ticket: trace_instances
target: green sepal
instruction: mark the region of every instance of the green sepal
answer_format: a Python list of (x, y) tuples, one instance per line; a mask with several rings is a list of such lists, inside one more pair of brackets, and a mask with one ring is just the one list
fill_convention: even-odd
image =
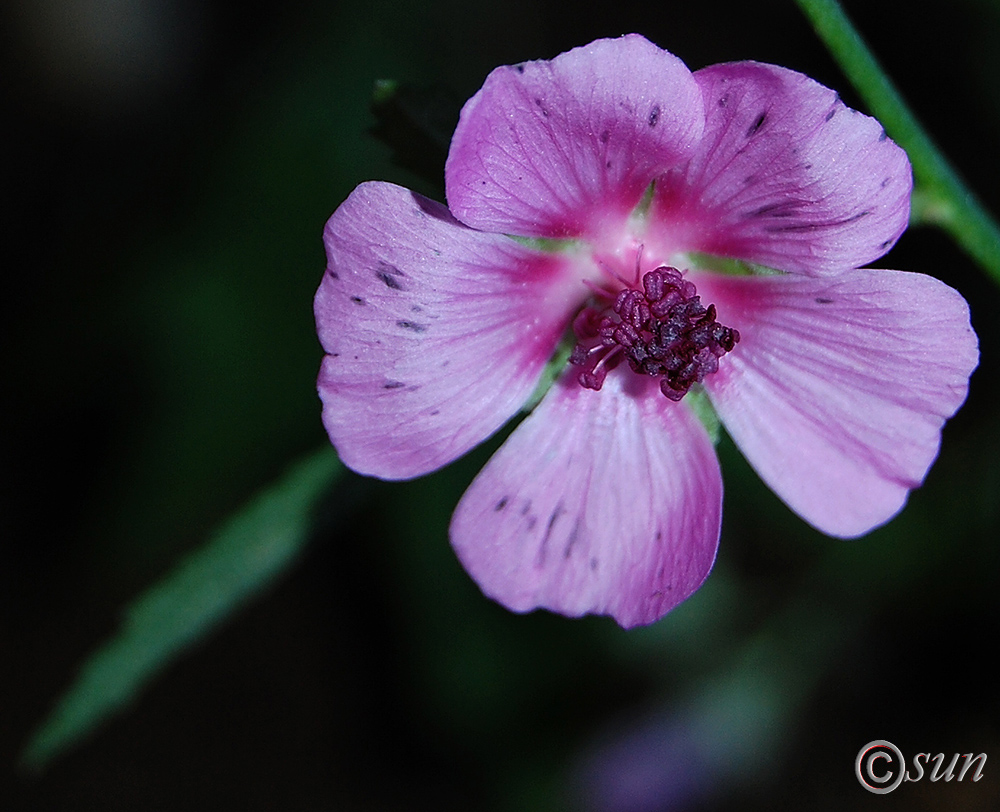
[(726, 275), (741, 276), (767, 276), (782, 275), (783, 272), (769, 267), (737, 259), (698, 252), (688, 252), (685, 256), (689, 263), (688, 267), (680, 270), (694, 269), (710, 271)]
[(576, 341), (571, 328), (564, 335), (552, 357), (548, 361), (534, 390), (521, 409), (522, 412), (529, 413), (535, 408), (566, 367)]
[(705, 428), (713, 444), (717, 446), (721, 438), (721, 423), (715, 410), (703, 388), (699, 385), (694, 385), (684, 397), (684, 401), (693, 412)]
[(522, 236), (509, 234), (508, 237), (518, 243), (524, 246), (541, 252), (550, 253), (569, 251), (581, 245), (581, 241), (575, 238), (522, 237)]

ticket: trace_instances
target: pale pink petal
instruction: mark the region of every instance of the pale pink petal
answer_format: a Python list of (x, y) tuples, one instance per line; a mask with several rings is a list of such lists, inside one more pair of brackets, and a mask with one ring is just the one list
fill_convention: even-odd
[(611, 615), (624, 627), (653, 622), (694, 592), (705, 579), (714, 561), (720, 531), (722, 486), (718, 462), (706, 431), (686, 405), (666, 401), (652, 378), (640, 378), (623, 369), (612, 372), (599, 393), (577, 385), (575, 371), (568, 372), (509, 438), (474, 481), (457, 507), (451, 526), (452, 543), (463, 564), (487, 596), (518, 612), (543, 607), (572, 617), (591, 613)]
[(547, 60), (494, 69), (479, 92), (466, 103), (453, 139), (446, 167), (447, 202), (458, 219), (479, 229), (539, 237), (593, 236), (614, 221), (620, 224), (637, 203), (655, 176), (689, 157), (701, 135), (704, 119), (700, 92), (685, 64), (639, 35), (600, 40)]
[(386, 182), (360, 185), (328, 221), (324, 234), (329, 267), (316, 296), (315, 309), (320, 340), (326, 353), (319, 379), (324, 424), (343, 461), (356, 471), (390, 479), (414, 477), (450, 462), (497, 430), (528, 398), (575, 308), (589, 291), (571, 275), (562, 255), (536, 253), (505, 237), (473, 231), (454, 220), (442, 206)]
[(970, 325), (967, 304), (957, 292), (932, 277), (888, 270), (857, 270), (824, 280), (797, 276), (738, 277), (692, 274), (704, 302), (716, 303), (720, 321), (739, 330), (741, 338), (735, 349), (720, 361), (720, 371), (705, 380), (705, 386), (726, 429), (765, 482), (800, 516), (831, 536), (858, 537), (889, 519), (903, 506), (909, 490), (920, 485), (939, 448), (941, 427), (965, 400), (969, 376), (978, 363), (977, 339)]
[(772, 65), (747, 62), (711, 66), (693, 74), (704, 92), (707, 125), (698, 155), (684, 168), (675, 169), (659, 180), (651, 218), (675, 249), (700, 251), (751, 261), (784, 271), (820, 275), (859, 267), (885, 254), (908, 224), (911, 171), (905, 152), (887, 138), (879, 122), (843, 105), (833, 91), (798, 73)]

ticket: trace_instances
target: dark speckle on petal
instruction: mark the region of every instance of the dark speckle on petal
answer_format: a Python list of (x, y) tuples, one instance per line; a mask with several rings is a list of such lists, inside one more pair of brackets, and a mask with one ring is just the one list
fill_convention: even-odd
[(332, 268), (328, 268), (327, 271), (327, 275), (334, 279), (339, 279), (339, 274), (334, 270)]
[(404, 382), (392, 380), (388, 380), (383, 385), (383, 389), (389, 390), (402, 388), (406, 385)]
[(878, 140), (881, 142), (887, 140), (888, 136), (886, 131), (883, 129), (880, 134)]
[(494, 507), (494, 511), (497, 512), (502, 511), (507, 505), (509, 501), (508, 497), (504, 496), (498, 501)]
[(563, 552), (564, 559), (569, 559), (571, 555), (572, 551), (578, 540), (581, 528), (582, 521), (581, 517), (577, 517)]
[(402, 286), (396, 277), (403, 275), (393, 266), (382, 263), (375, 271), (376, 277), (384, 283), (389, 288), (393, 290), (401, 290)]
[(661, 110), (660, 106), (656, 103), (651, 110), (648, 117), (647, 122), (650, 127), (655, 127), (658, 121), (660, 114)]
[(513, 66), (516, 71), (520, 74), (524, 74), (525, 67), (523, 63), (518, 64)]
[(535, 565), (540, 567), (544, 566), (547, 555), (549, 542), (554, 528), (559, 518), (565, 511), (561, 501), (556, 506), (549, 518), (543, 538), (539, 547)]
[(365, 300), (358, 296), (351, 296), (350, 298), (353, 303), (360, 305), (365, 305)]
[(749, 138), (755, 135), (763, 126), (766, 120), (767, 112), (763, 111), (748, 129), (746, 133), (746, 137)]
[(411, 331), (417, 333), (421, 333), (427, 330), (427, 326), (416, 322), (400, 320), (396, 322), (397, 326)]
[(801, 205), (800, 201), (794, 200), (781, 201), (774, 203), (768, 204), (746, 213), (743, 216), (748, 219), (762, 217), (785, 218), (794, 217), (800, 213)]
[(825, 117), (824, 121), (829, 122), (835, 116), (836, 112), (836, 108), (834, 107), (829, 111)]
[(550, 535), (558, 519), (565, 511), (562, 503), (560, 502), (553, 511), (549, 519), (546, 532), (546, 538)]
[(534, 100), (535, 104), (537, 105), (541, 112), (544, 117), (549, 117), (549, 112), (545, 106), (541, 98), (536, 97)]
[(610, 130), (605, 129), (601, 132), (600, 137), (600, 141), (605, 144), (609, 142), (610, 136)]
[(816, 297), (815, 302), (819, 304), (828, 304), (833, 303), (833, 299), (825, 297)]
[(823, 222), (811, 222), (776, 225), (765, 226), (764, 231), (772, 233), (780, 233), (801, 232), (805, 233), (818, 231), (822, 229), (840, 227), (856, 221), (870, 214), (870, 210), (864, 210), (853, 215), (839, 220), (834, 220)]

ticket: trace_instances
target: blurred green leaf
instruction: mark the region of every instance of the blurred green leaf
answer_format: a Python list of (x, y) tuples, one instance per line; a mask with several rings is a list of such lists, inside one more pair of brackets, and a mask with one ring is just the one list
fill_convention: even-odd
[(377, 122), (368, 132), (392, 149), (392, 159), (394, 163), (413, 172), (436, 187), (442, 184), (444, 167), (452, 135), (457, 123), (462, 104), (448, 88), (440, 85), (426, 88), (390, 80), (379, 80), (374, 86), (371, 108)]
[(77, 679), (29, 741), (22, 755), (23, 766), (39, 769), (129, 702), (144, 685), (186, 648), (201, 639), (288, 567), (310, 536), (312, 513), (317, 500), (345, 470), (331, 447), (326, 447), (294, 465), (283, 477), (222, 526), (216, 534), (128, 607), (122, 629), (84, 664)]

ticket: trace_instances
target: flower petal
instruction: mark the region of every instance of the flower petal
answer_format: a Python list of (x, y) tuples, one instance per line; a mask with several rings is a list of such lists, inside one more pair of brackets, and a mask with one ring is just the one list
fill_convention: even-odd
[(826, 280), (794, 276), (738, 277), (692, 274), (704, 301), (716, 303), (720, 321), (741, 331), (740, 344), (720, 362), (720, 370), (704, 383), (724, 425), (762, 479), (796, 512), (819, 529), (834, 536), (858, 537), (886, 521), (902, 508), (909, 490), (920, 485), (939, 449), (941, 426), (965, 400), (969, 376), (978, 363), (977, 339), (970, 325), (967, 304), (957, 292), (930, 276), (887, 270), (856, 270)]
[(662, 398), (655, 381), (621, 371), (610, 373), (601, 392), (582, 389), (571, 369), (515, 431), (469, 487), (450, 523), (452, 543), (465, 568), (488, 596), (517, 612), (542, 607), (571, 616), (593, 613), (611, 615), (624, 627), (653, 622), (693, 593), (707, 576), (716, 555), (721, 519), (722, 483), (717, 459), (706, 431), (688, 408)]
[(453, 139), (446, 167), (447, 202), (458, 219), (479, 229), (539, 237), (594, 236), (610, 221), (622, 221), (638, 202), (655, 176), (690, 156), (704, 128), (701, 94), (684, 63), (637, 34), (620, 38), (599, 40), (548, 60), (496, 68), (476, 95), (466, 103)]
[(572, 314), (589, 291), (569, 274), (569, 265), (563, 255), (534, 252), (505, 237), (476, 232), (455, 221), (444, 207), (390, 183), (371, 183), (360, 185), (330, 219), (324, 232), (329, 266), (316, 296), (315, 309), (320, 340), (326, 352), (318, 382), (326, 428), (343, 461), (356, 471), (389, 479), (407, 478), (426, 473), (450, 462), (497, 430), (528, 398)]
[(887, 138), (879, 122), (842, 105), (835, 92), (798, 73), (772, 65), (744, 62), (711, 66), (693, 74), (705, 94), (706, 126), (701, 149), (686, 167), (673, 170), (658, 181), (651, 218), (679, 250), (699, 251), (751, 261), (787, 272), (821, 275), (861, 266), (885, 254), (907, 226), (912, 177), (905, 152)]

